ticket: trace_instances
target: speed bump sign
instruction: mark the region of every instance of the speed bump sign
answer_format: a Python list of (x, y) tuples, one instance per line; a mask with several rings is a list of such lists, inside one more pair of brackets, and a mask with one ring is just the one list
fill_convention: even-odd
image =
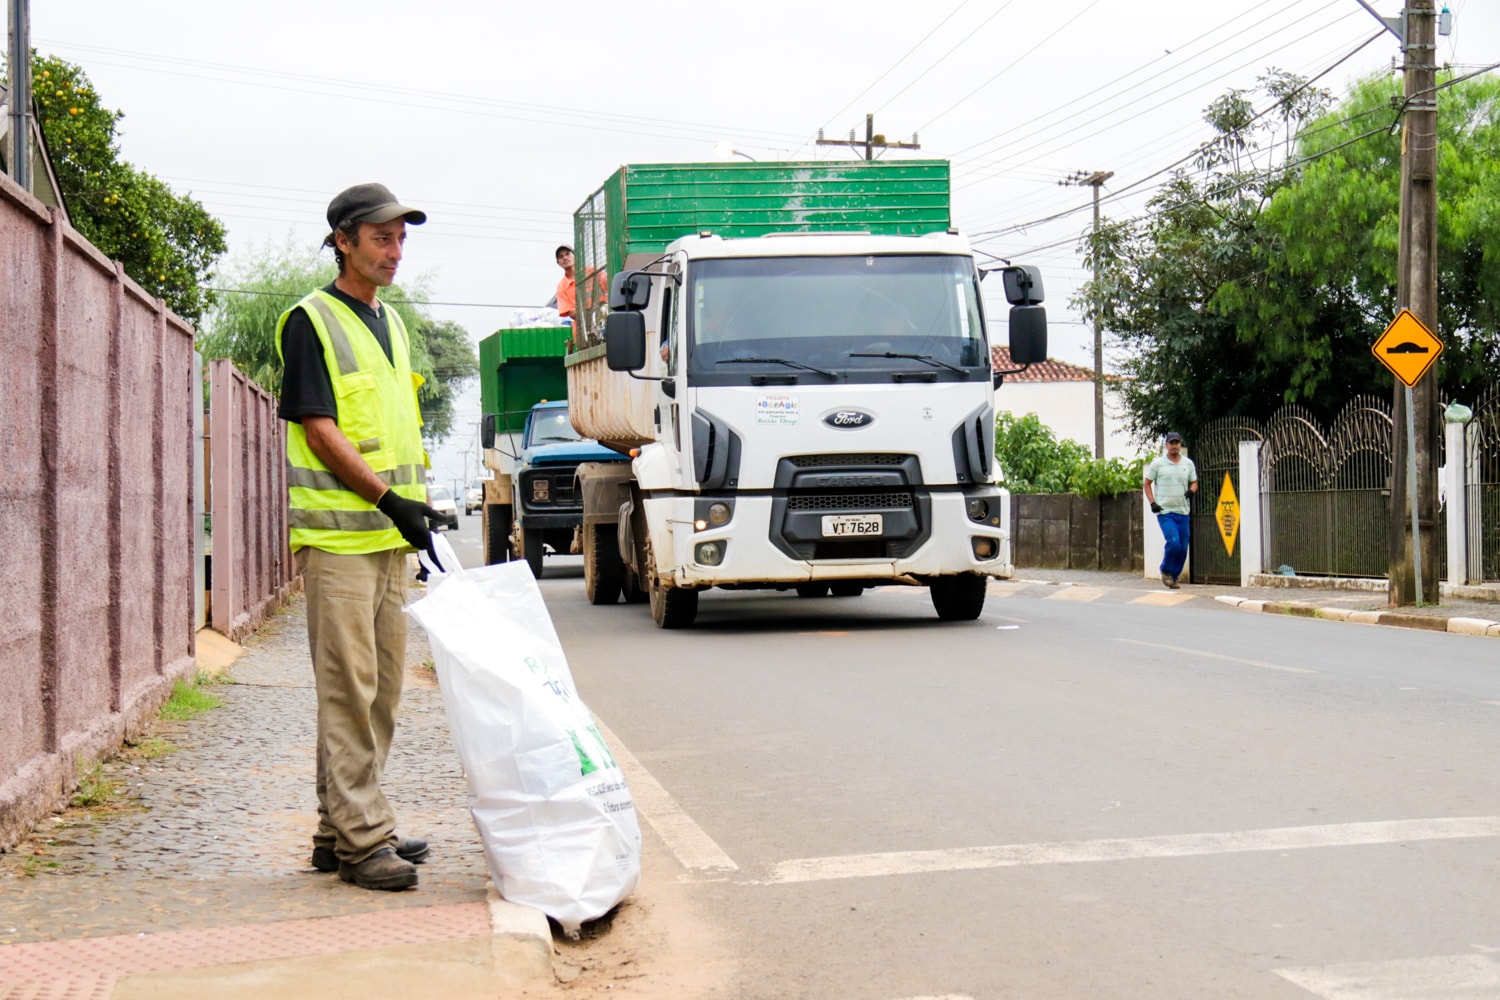
[(1372, 346), (1372, 353), (1406, 386), (1413, 388), (1433, 365), (1444, 349), (1442, 342), (1408, 309), (1402, 309), (1396, 317)]
[(1216, 521), (1228, 555), (1232, 556), (1240, 522), (1240, 511), (1238, 501), (1230, 475), (1226, 471), (1215, 513)]

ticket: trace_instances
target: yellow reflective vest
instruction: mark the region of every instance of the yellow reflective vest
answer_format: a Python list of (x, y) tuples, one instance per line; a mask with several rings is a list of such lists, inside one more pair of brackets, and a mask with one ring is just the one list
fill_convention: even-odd
[[(390, 359), (363, 321), (344, 302), (320, 289), (311, 293), (280, 318), (276, 333), (277, 351), (281, 354), (281, 333), (293, 309), (304, 308), (321, 343), (338, 409), (337, 425), (380, 479), (402, 496), (425, 503), (428, 460), (422, 444), (417, 389), (424, 379), (411, 371), (407, 331), (397, 313), (386, 305), (392, 351)], [(340, 554), (362, 554), (409, 547), (389, 518), (347, 486), (311, 451), (302, 424), (288, 421), (286, 435), (289, 496), (290, 545), (293, 551), (309, 546)]]

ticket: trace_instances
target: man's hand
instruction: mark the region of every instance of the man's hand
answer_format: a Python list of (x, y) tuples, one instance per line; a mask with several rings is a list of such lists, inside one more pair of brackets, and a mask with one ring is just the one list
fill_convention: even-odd
[(1150, 509), (1154, 514), (1158, 514), (1162, 513), (1163, 509), (1159, 503), (1153, 501), (1150, 505)]
[(394, 490), (387, 490), (379, 499), (376, 505), (379, 510), (391, 519), (403, 538), (416, 549), (425, 551), (440, 571), (446, 572), (439, 561), (435, 552), (429, 521), (441, 521), (445, 516), (428, 505), (401, 496)]

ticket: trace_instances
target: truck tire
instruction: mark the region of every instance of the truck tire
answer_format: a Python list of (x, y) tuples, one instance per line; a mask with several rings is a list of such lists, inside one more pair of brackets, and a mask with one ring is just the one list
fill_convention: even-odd
[(862, 584), (846, 581), (837, 581), (830, 584), (831, 595), (836, 598), (856, 597), (861, 596), (865, 588)]
[(528, 564), (534, 577), (538, 580), (542, 579), (543, 571), (544, 545), (544, 536), (540, 530), (528, 529), (522, 527), (523, 556)]
[(933, 578), (929, 586), (931, 601), (940, 619), (944, 621), (966, 621), (978, 618), (984, 606), (988, 578), (978, 574), (967, 573)]
[(513, 518), (511, 505), (487, 504), (483, 510), (483, 526), (484, 560), (486, 565), (508, 562), (510, 557), (509, 540)]
[(627, 566), (623, 568), (622, 590), (625, 602), (629, 604), (638, 604), (645, 603), (650, 600), (649, 590), (641, 584), (639, 576), (634, 570)]
[(615, 605), (621, 593), (625, 569), (620, 557), (615, 524), (595, 524), (588, 528), (583, 545), (583, 564), (586, 595), (592, 605)]
[(692, 589), (665, 587), (653, 577), (649, 589), (652, 618), (659, 627), (665, 629), (690, 628), (694, 621), (698, 605), (699, 591)]
[(830, 588), (827, 582), (808, 582), (796, 584), (795, 591), (799, 598), (821, 598), (828, 595)]

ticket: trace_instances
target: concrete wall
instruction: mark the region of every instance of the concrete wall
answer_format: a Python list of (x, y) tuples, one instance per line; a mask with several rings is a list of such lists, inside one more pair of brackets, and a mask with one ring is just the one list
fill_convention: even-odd
[(176, 678), (194, 671), (192, 330), (45, 207), (6, 178), (0, 177), (0, 354), (0, 397), (5, 429), (0, 445), (0, 538), (4, 538), (5, 570), (0, 576), (0, 825), (0, 844), (12, 843), (75, 788), (79, 765), (114, 749), (154, 714)]
[(209, 424), (212, 429), (210, 465), (213, 564), (210, 627), (238, 641), (254, 631), (292, 587), (296, 569), (288, 545), (284, 426), (277, 416), (276, 400), (251, 382), (226, 359), (209, 362), (211, 387)]
[(1141, 567), (1143, 541), (1136, 494), (1107, 497), (1084, 497), (1068, 494), (1032, 494), (1011, 496), (1012, 558), (1017, 571), (1027, 568), (1108, 570), (1130, 572)]

